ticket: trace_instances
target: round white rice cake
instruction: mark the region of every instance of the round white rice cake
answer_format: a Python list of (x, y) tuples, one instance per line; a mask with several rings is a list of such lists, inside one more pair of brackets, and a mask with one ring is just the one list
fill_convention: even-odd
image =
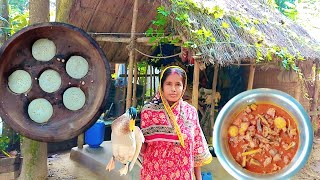
[(75, 87), (71, 87), (66, 90), (63, 95), (63, 103), (66, 108), (73, 111), (76, 111), (80, 109), (84, 106), (86, 99), (84, 92), (79, 88)]
[(51, 93), (57, 91), (60, 87), (62, 82), (61, 77), (57, 71), (49, 69), (50, 70), (46, 70), (40, 75), (39, 80), (39, 84), (42, 90), (46, 92)]
[(69, 76), (76, 79), (80, 79), (84, 77), (88, 72), (89, 68), (89, 65), (86, 59), (80, 56), (71, 56), (67, 62), (66, 65), (66, 71)]
[(15, 93), (19, 94), (27, 92), (32, 86), (32, 81), (31, 76), (27, 71), (23, 70), (15, 70), (8, 78), (8, 85), (10, 90)]
[(48, 121), (51, 117), (53, 114), (53, 108), (50, 102), (47, 100), (43, 98), (40, 98), (32, 100), (28, 107), (28, 114), (30, 118), (34, 121), (38, 123), (44, 123)]
[(36, 60), (41, 61), (48, 61), (52, 59), (56, 54), (56, 47), (53, 41), (52, 41), (48, 39), (42, 38), (44, 39), (38, 39), (32, 46), (32, 55)]

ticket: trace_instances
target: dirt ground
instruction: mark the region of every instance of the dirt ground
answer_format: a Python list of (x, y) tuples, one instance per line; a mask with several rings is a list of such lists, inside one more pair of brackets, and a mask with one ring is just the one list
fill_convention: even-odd
[(89, 170), (82, 165), (70, 159), (70, 154), (69, 150), (64, 152), (58, 152), (60, 153), (50, 155), (48, 159), (48, 180), (74, 180), (72, 179), (81, 180), (97, 180), (104, 179), (93, 172)]
[(320, 180), (320, 138), (318, 137), (313, 146), (313, 148), (310, 156), (309, 159), (306, 164), (301, 170), (293, 179), (296, 180), (303, 180), (301, 179), (308, 180)]

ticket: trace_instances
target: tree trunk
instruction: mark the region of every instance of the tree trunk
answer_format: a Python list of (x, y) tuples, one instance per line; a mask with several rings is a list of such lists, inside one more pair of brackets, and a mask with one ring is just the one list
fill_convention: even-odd
[(24, 137), (22, 143), (22, 152), (23, 160), (21, 173), (19, 179), (20, 180), (30, 180), (43, 179), (47, 179), (47, 143), (35, 141)]
[[(19, 179), (24, 180), (47, 179), (47, 143), (35, 141), (24, 137), (22, 144), (22, 148), (23, 161), (21, 173)], [(45, 22), (49, 22), (49, 0), (30, 0), (29, 4), (30, 18), (30, 24)]]
[(49, 0), (30, 0), (29, 3), (29, 11), (30, 24), (34, 24), (44, 22), (48, 22), (49, 20)]
[(73, 1), (75, 0), (56, 0), (56, 21), (59, 22), (64, 22), (68, 23), (69, 13), (72, 7), (74, 2)]
[[(0, 3), (0, 16), (4, 18), (9, 21), (8, 18), (8, 0), (1, 0)], [(7, 37), (7, 33), (4, 32), (2, 28), (1, 28), (0, 33), (0, 46), (2, 46), (2, 44), (6, 41)], [(5, 27), (9, 27), (9, 24), (7, 22), (0, 20), (0, 27)]]

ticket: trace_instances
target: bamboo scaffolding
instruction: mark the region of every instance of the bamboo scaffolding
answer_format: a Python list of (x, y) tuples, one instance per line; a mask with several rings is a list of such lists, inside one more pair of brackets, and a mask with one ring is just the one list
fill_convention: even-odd
[(127, 109), (131, 106), (132, 100), (132, 88), (133, 72), (133, 68), (134, 58), (135, 60), (134, 51), (136, 34), (136, 28), (138, 12), (138, 0), (135, 0), (134, 3), (132, 21), (131, 34), (130, 43), (129, 62), (128, 82), (127, 96), (126, 101), (126, 109)]

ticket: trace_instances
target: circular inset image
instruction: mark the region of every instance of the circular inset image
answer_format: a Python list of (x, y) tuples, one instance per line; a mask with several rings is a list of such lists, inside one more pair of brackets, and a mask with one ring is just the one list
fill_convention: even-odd
[(53, 41), (52, 41), (48, 39), (42, 38), (44, 39), (38, 39), (32, 46), (32, 55), (36, 60), (41, 61), (48, 61), (52, 59), (56, 54), (56, 47)]
[(84, 77), (88, 72), (89, 68), (89, 64), (88, 64), (87, 60), (80, 56), (71, 56), (69, 60), (67, 61), (66, 66), (66, 71), (69, 76), (76, 79), (80, 79)]
[(10, 90), (15, 93), (19, 94), (27, 92), (31, 87), (32, 85), (32, 80), (30, 75), (27, 71), (23, 70), (15, 70), (8, 78), (8, 85)]
[(32, 100), (28, 107), (28, 114), (30, 118), (34, 121), (38, 123), (44, 123), (48, 121), (51, 117), (53, 114), (53, 108), (50, 102), (47, 100), (43, 98), (40, 98)]
[(66, 90), (63, 95), (63, 103), (66, 108), (73, 111), (76, 111), (80, 109), (84, 106), (86, 99), (84, 92), (79, 88), (75, 87), (71, 87)]
[(39, 84), (42, 90), (46, 92), (51, 93), (57, 91), (60, 87), (62, 82), (61, 77), (57, 71), (49, 69), (50, 70), (46, 70), (40, 75), (39, 80)]

